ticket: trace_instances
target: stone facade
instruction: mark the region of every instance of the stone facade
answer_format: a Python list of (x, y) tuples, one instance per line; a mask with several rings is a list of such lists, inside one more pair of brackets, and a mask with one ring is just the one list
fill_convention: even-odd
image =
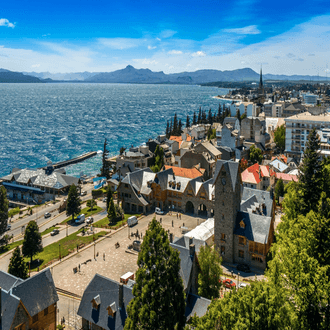
[(230, 170), (229, 172), (224, 166), (215, 180), (215, 238), (214, 240), (217, 248), (220, 253), (223, 260), (232, 264), (234, 260), (234, 230), (236, 222), (237, 213), (240, 209), (241, 195), (241, 186), (240, 173), (238, 168), (238, 177), (233, 187)]

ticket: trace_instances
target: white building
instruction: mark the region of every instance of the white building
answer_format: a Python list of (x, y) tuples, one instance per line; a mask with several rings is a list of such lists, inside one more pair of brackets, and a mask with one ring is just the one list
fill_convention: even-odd
[(317, 104), (318, 96), (313, 94), (307, 93), (302, 93), (301, 95), (303, 98), (305, 104), (314, 105), (316, 105)]
[(256, 104), (255, 104), (252, 102), (241, 102), (239, 103), (234, 103), (230, 105), (230, 112), (232, 117), (235, 117), (237, 113), (238, 110), (240, 114), (240, 116), (244, 113), (248, 116), (257, 116)]
[(324, 114), (316, 116), (312, 115), (308, 112), (304, 113), (299, 114), (286, 118), (285, 119), (286, 129), (285, 148), (285, 152), (287, 156), (293, 156), (302, 154), (305, 148), (309, 133), (314, 127), (318, 130), (330, 129), (330, 114)]

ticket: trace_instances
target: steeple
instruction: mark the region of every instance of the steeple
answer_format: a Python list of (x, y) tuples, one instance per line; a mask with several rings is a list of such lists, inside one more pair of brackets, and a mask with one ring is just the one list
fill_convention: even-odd
[(262, 65), (260, 71), (260, 76), (259, 89), (263, 88), (262, 73)]
[(263, 98), (265, 95), (264, 86), (263, 88), (262, 72), (262, 67), (261, 65), (260, 74), (260, 79), (259, 86), (258, 90), (259, 98)]

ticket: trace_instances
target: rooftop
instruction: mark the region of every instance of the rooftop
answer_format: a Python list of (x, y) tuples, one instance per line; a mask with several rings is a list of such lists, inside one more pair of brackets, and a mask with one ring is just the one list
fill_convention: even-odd
[(194, 179), (203, 175), (196, 167), (190, 169), (186, 168), (179, 167), (173, 166), (165, 165), (165, 170), (170, 169), (172, 169), (175, 176), (176, 176)]

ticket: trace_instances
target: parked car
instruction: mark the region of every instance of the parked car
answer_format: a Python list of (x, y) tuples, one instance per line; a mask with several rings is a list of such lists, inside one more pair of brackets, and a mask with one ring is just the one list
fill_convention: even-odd
[(242, 271), (248, 273), (250, 272), (250, 267), (248, 265), (244, 264), (238, 264), (237, 266), (237, 270)]
[(12, 225), (8, 224), (7, 225), (6, 231), (7, 231), (11, 230), (11, 226)]
[(223, 283), (226, 288), (231, 288), (229, 289), (236, 287), (236, 284), (230, 279), (225, 279), (223, 282)]
[(130, 227), (138, 223), (138, 220), (136, 216), (132, 216), (128, 218), (127, 221), (128, 226)]
[(50, 236), (54, 236), (58, 234), (59, 234), (59, 230), (58, 229), (54, 229), (50, 234), (52, 235)]
[(104, 197), (103, 200), (103, 202), (107, 202), (107, 197)]
[(76, 224), (80, 224), (85, 222), (85, 214), (80, 214), (82, 215), (79, 215), (75, 221)]
[(248, 285), (245, 283), (241, 283), (238, 285), (238, 289), (243, 288), (244, 288)]
[(89, 224), (93, 223), (94, 220), (93, 217), (89, 217), (86, 219), (86, 223)]
[(51, 215), (49, 212), (47, 212), (44, 214), (44, 218), (48, 218), (52, 216)]
[(165, 213), (158, 207), (155, 208), (155, 213), (161, 215), (162, 215)]
[(81, 194), (81, 196), (83, 196), (87, 195), (87, 191), (82, 191)]

